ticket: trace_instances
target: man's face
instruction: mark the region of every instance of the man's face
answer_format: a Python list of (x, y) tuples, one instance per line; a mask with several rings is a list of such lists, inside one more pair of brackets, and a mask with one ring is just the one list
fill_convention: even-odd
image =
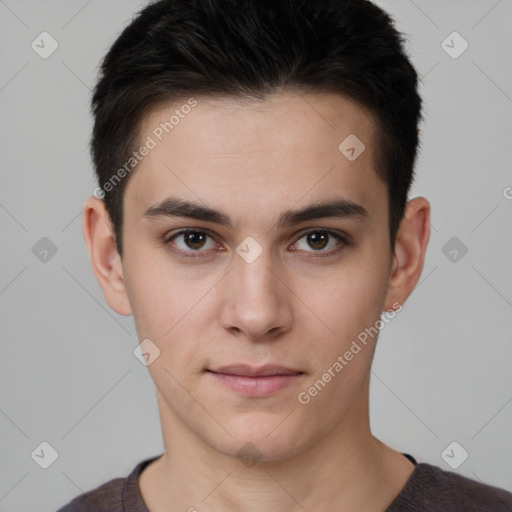
[[(376, 338), (371, 339), (339, 372), (331, 368), (348, 351), (361, 332), (377, 323), (384, 308), (392, 255), (389, 244), (387, 191), (374, 169), (374, 121), (358, 105), (336, 94), (301, 95), (283, 94), (264, 101), (202, 100), (159, 141), (153, 130), (170, 119), (180, 104), (158, 109), (146, 118), (139, 137), (143, 144), (149, 135), (157, 144), (141, 162), (128, 183), (124, 196), (123, 269), (126, 288), (140, 340), (150, 339), (161, 353), (148, 368), (156, 385), (162, 423), (169, 431), (186, 433), (224, 454), (235, 456), (245, 443), (252, 443), (265, 460), (281, 460), (305, 450), (326, 436), (339, 435), (365, 417), (368, 376)], [(343, 199), (365, 208), (366, 213), (300, 219), (298, 223), (278, 222), (283, 212), (302, 210), (314, 204)], [(221, 212), (233, 225), (187, 217), (145, 213), (171, 197)], [(283, 377), (284, 370), (270, 370), (274, 377), (235, 376), (241, 369), (221, 369), (241, 365), (258, 369), (266, 365), (278, 365), (296, 373)], [(330, 368), (332, 378), (316, 394), (306, 393)], [(356, 160), (359, 145), (353, 134), (366, 146)], [(191, 233), (170, 238), (186, 227)], [(347, 238), (349, 245), (337, 239), (336, 235)], [(352, 133), (345, 146), (338, 147)]]

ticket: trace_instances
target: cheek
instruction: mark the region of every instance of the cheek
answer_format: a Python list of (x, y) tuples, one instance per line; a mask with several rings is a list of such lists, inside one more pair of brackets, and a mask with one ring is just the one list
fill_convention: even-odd
[(126, 256), (123, 266), (126, 288), (136, 325), (140, 336), (153, 337), (164, 340), (171, 338), (181, 319), (186, 320), (194, 311), (202, 296), (207, 285), (200, 277), (183, 273), (177, 265), (171, 265), (165, 252), (162, 248), (145, 250), (134, 244), (125, 251)]
[(127, 291), (132, 309), (137, 333), (140, 341), (150, 339), (160, 350), (159, 357), (148, 368), (155, 380), (173, 386), (165, 369), (185, 384), (197, 372), (202, 370), (203, 359), (198, 356), (204, 343), (206, 319), (210, 306), (208, 292), (219, 278), (214, 276), (206, 277), (183, 271), (177, 266), (171, 266), (168, 262), (162, 261), (161, 255), (141, 254), (132, 251), (125, 263), (126, 270), (125, 277)]
[(340, 340), (347, 342), (358, 335), (365, 328), (375, 324), (381, 315), (386, 289), (385, 282), (379, 269), (361, 266), (360, 271), (340, 272), (329, 280), (315, 285), (311, 282), (303, 286), (301, 294), (304, 302), (324, 325), (323, 333), (328, 338)]

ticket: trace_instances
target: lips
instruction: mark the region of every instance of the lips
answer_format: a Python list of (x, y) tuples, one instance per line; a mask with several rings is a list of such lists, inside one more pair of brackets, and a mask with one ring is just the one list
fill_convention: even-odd
[(268, 365), (257, 367), (247, 365), (237, 364), (219, 367), (214, 370), (207, 370), (215, 381), (237, 393), (248, 397), (259, 398), (275, 394), (279, 391), (299, 381), (305, 374), (304, 372), (285, 367), (278, 365)]
[(250, 377), (260, 377), (282, 375), (289, 375), (302, 374), (303, 372), (277, 365), (267, 365), (259, 367), (254, 367), (240, 364), (238, 365), (223, 366), (213, 370), (207, 370), (214, 373)]

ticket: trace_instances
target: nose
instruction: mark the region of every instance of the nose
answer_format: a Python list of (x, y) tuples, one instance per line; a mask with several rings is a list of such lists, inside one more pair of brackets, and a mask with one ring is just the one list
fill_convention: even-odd
[(290, 289), (282, 282), (286, 280), (279, 275), (280, 266), (272, 263), (270, 256), (265, 250), (256, 260), (249, 263), (237, 255), (234, 256), (233, 267), (226, 277), (224, 285), (222, 308), (220, 319), (222, 326), (232, 334), (239, 337), (244, 336), (252, 341), (265, 341), (274, 339), (286, 332), (291, 328), (293, 316), (292, 308), (293, 294)]

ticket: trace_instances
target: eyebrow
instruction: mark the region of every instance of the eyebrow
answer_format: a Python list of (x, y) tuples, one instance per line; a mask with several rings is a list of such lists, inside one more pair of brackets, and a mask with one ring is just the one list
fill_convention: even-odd
[[(361, 205), (342, 197), (338, 197), (330, 200), (316, 202), (300, 209), (293, 209), (282, 212), (277, 223), (277, 228), (289, 227), (303, 222), (320, 218), (346, 218), (363, 219), (369, 216), (368, 211)], [(169, 197), (148, 209), (143, 215), (148, 218), (161, 216), (170, 217), (183, 217), (218, 224), (232, 229), (234, 225), (230, 216), (222, 212), (195, 202), (174, 197)]]

